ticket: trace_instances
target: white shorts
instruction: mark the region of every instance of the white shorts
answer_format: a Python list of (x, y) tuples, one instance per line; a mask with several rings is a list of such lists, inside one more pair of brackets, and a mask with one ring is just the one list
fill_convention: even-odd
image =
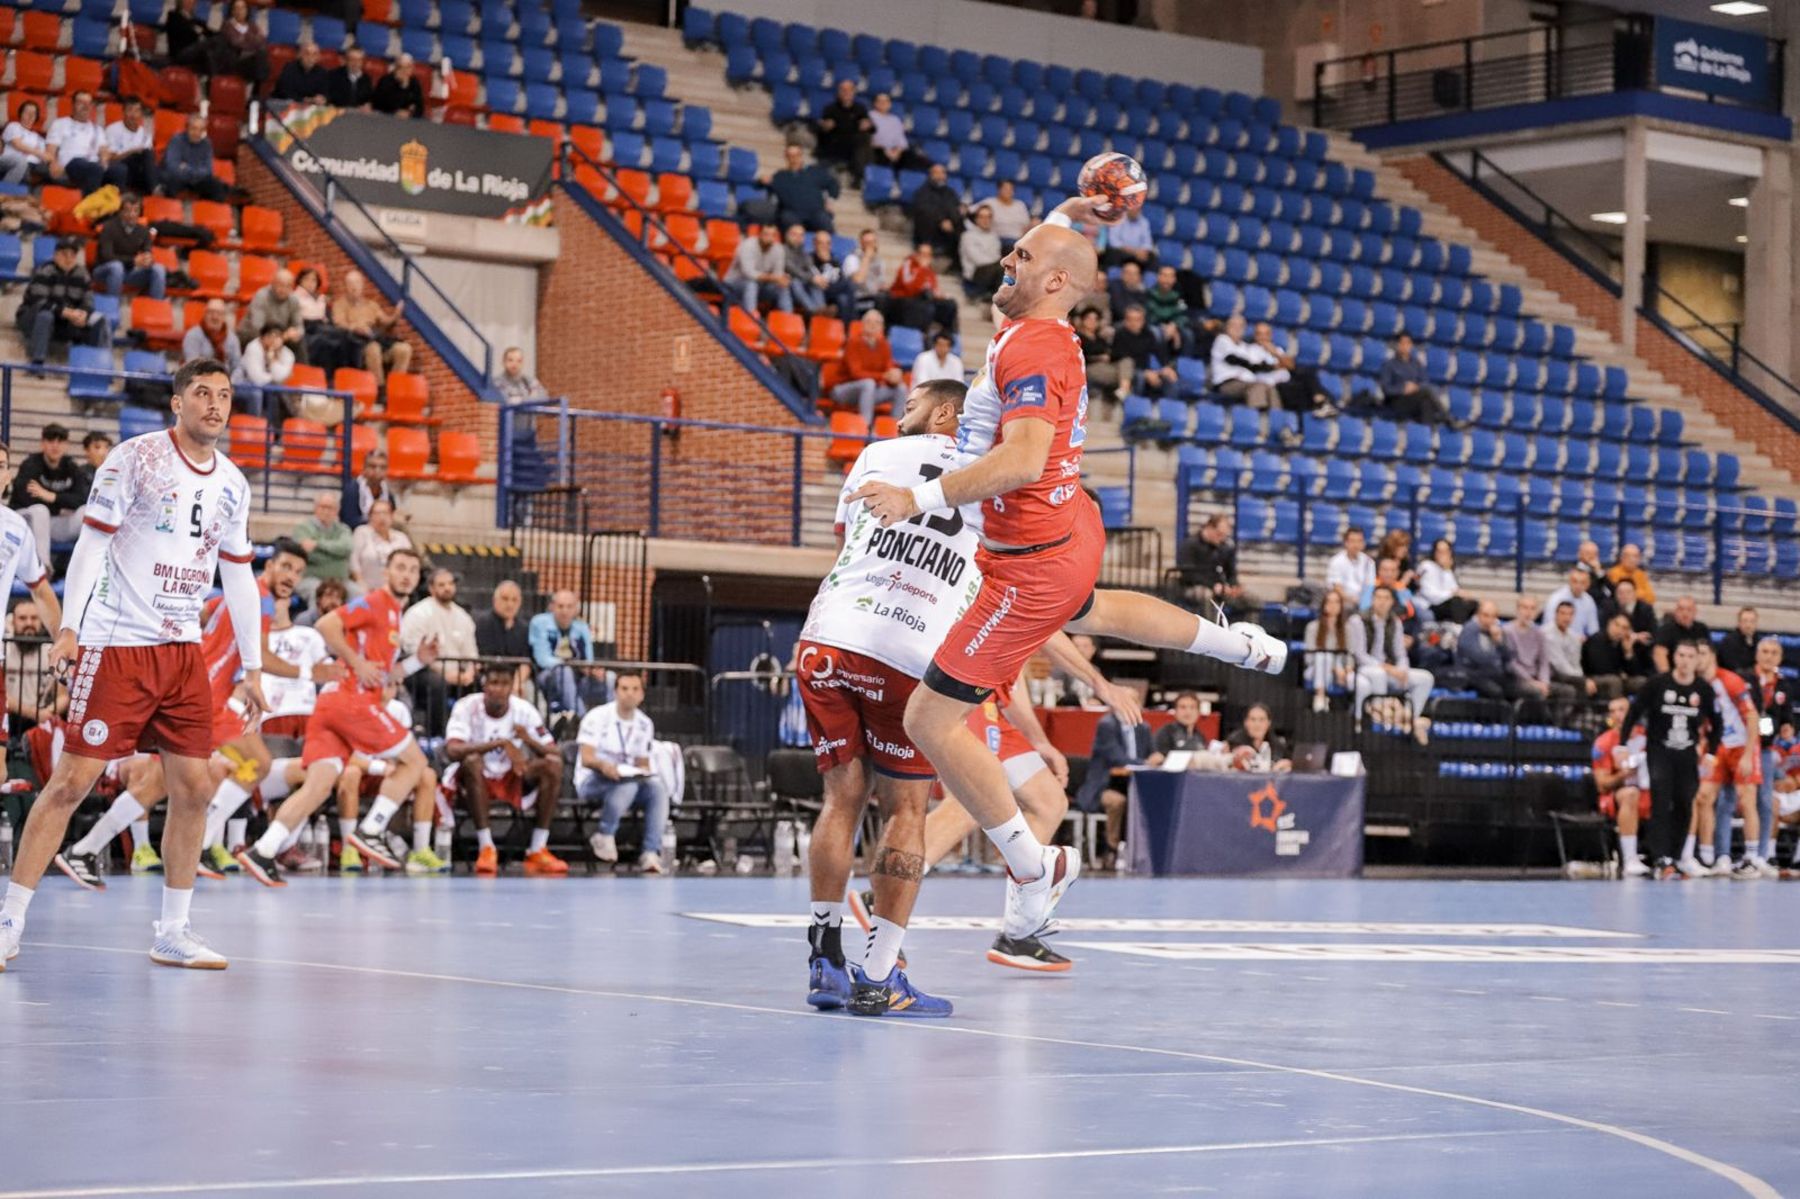
[(1800, 791), (1791, 791), (1789, 792), (1776, 792), (1774, 797), (1776, 802), (1778, 814), (1783, 817), (1790, 816), (1800, 812)]

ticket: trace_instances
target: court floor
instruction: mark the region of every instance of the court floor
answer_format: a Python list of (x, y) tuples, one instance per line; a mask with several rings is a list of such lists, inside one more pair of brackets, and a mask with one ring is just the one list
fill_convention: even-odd
[(1068, 976), (1026, 976), (983, 960), (1001, 895), (993, 878), (929, 878), (908, 948), (916, 981), (958, 1003), (951, 1021), (864, 1020), (805, 1008), (804, 880), (767, 878), (414, 880), (391, 877), (261, 889), (238, 877), (197, 897), (195, 925), (234, 960), (226, 974), (159, 970), (144, 957), (160, 883), (123, 877), (99, 895), (48, 880), (33, 908), (22, 954), (0, 978), (0, 1198), (85, 1195), (820, 1196), (853, 1193), (1247, 1196), (1800, 1195), (1800, 888), (1782, 884), (1379, 881), (1083, 881), (1069, 895), (1059, 946), (1079, 963)]

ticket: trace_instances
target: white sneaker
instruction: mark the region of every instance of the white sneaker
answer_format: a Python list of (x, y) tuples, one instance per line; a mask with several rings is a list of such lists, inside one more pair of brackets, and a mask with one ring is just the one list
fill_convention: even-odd
[(1318, 693), (1314, 695), (1312, 702), (1312, 711), (1315, 713), (1323, 713), (1329, 710), (1330, 702), (1328, 696), (1322, 693)]
[(9, 917), (0, 920), (0, 972), (4, 972), (7, 963), (19, 955), (23, 924)]
[(1718, 856), (1708, 871), (1710, 877), (1730, 877), (1735, 868), (1735, 864), (1729, 856)]
[(1257, 625), (1247, 622), (1237, 622), (1228, 626), (1229, 630), (1245, 637), (1248, 643), (1246, 655), (1241, 664), (1244, 668), (1278, 676), (1284, 670), (1288, 655), (1288, 647), (1285, 641), (1276, 638)]
[(1622, 876), (1628, 878), (1637, 878), (1646, 877), (1651, 874), (1650, 868), (1635, 854), (1625, 860), (1622, 870)]
[(659, 854), (645, 852), (640, 855), (637, 865), (640, 873), (659, 875), (665, 873)]
[(1682, 858), (1676, 864), (1676, 869), (1686, 877), (1693, 878), (1706, 876), (1709, 872), (1707, 867), (1703, 866), (1697, 858), (1691, 855)]
[(191, 924), (167, 925), (160, 922), (153, 922), (155, 937), (150, 954), (151, 960), (157, 964), (191, 969), (225, 970), (229, 961), (191, 930)]
[(1008, 875), (1009, 892), (1003, 931), (1009, 938), (1020, 939), (1034, 935), (1048, 923), (1056, 906), (1080, 873), (1080, 858), (1073, 850), (1065, 846), (1044, 847), (1043, 872), (1040, 878), (1021, 884)]
[(1763, 879), (1778, 879), (1781, 871), (1767, 859), (1759, 856), (1754, 856), (1749, 859), (1756, 867), (1759, 877)]
[(605, 863), (616, 863), (619, 857), (615, 836), (596, 832), (589, 839), (590, 847), (596, 859)]

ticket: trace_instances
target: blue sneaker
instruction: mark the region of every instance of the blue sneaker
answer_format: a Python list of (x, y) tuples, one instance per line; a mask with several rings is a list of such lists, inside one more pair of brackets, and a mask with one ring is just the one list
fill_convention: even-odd
[(897, 966), (885, 980), (871, 981), (858, 966), (851, 966), (850, 972), (854, 987), (847, 1006), (852, 1014), (864, 1016), (894, 1016), (924, 1018), (942, 1018), (952, 1015), (953, 1006), (949, 1000), (933, 997), (919, 990), (911, 983), (902, 969)]
[(846, 1006), (851, 997), (851, 980), (843, 965), (835, 965), (825, 956), (813, 956), (810, 961), (809, 991), (806, 1002), (820, 1010), (835, 1010)]

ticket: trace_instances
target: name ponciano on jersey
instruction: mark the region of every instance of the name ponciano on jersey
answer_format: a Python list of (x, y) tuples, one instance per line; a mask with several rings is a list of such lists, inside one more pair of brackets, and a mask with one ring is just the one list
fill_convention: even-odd
[[(883, 528), (877, 525), (869, 540), (868, 551), (883, 560), (892, 560), (930, 574), (951, 587), (956, 587), (970, 564), (968, 558), (937, 537), (923, 532), (915, 532), (902, 525)], [(925, 596), (935, 604), (935, 593)]]

